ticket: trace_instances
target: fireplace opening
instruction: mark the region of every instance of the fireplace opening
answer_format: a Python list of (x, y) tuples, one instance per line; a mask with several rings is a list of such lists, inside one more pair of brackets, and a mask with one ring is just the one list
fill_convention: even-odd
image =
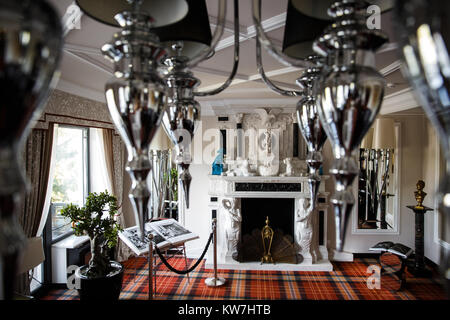
[(241, 224), (242, 235), (251, 234), (254, 229), (258, 229), (261, 230), (265, 224), (266, 217), (269, 217), (270, 225), (274, 230), (279, 229), (286, 235), (293, 237), (294, 233), (294, 199), (290, 198), (241, 198), (241, 203), (242, 225)]
[(264, 246), (261, 232), (266, 224), (266, 216), (268, 219), (270, 228), (274, 231), (270, 253), (275, 263), (279, 262), (290, 263), (299, 263), (298, 250), (293, 238), (294, 230), (294, 209), (295, 204), (294, 199), (286, 198), (241, 198), (241, 214), (242, 218), (241, 227), (242, 236), (236, 253), (233, 258), (241, 262), (260, 261), (267, 252)]

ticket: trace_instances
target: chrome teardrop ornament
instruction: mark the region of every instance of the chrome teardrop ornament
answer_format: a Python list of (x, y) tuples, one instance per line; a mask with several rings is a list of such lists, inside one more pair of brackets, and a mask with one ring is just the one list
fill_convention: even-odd
[(330, 198), (334, 208), (336, 224), (336, 249), (341, 252), (344, 245), (347, 222), (354, 203), (354, 197), (349, 187), (359, 172), (356, 162), (352, 154), (358, 147), (374, 121), (380, 109), (384, 94), (385, 80), (374, 68), (374, 51), (380, 46), (387, 41), (386, 36), (378, 30), (369, 30), (365, 24), (366, 14), (366, 4), (358, 1), (342, 1), (333, 3), (329, 10), (329, 15), (334, 17), (334, 21), (321, 37), (315, 41), (314, 48), (317, 53), (326, 56), (327, 65), (323, 68), (323, 72), (320, 84), (316, 89), (319, 114), (323, 127), (331, 143), (335, 159), (333, 167), (330, 171), (334, 176), (336, 183), (335, 194)]
[(314, 96), (313, 89), (320, 76), (322, 60), (316, 56), (311, 56), (306, 60), (318, 63), (317, 67), (306, 69), (297, 81), (298, 85), (305, 90), (306, 96), (298, 102), (296, 112), (298, 125), (301, 133), (306, 143), (308, 150), (306, 161), (309, 169), (310, 176), (308, 180), (310, 195), (310, 204), (312, 211), (316, 205), (317, 196), (320, 185), (321, 179), (318, 173), (323, 162), (322, 149), (327, 137), (319, 117), (316, 97)]
[(38, 0), (30, 1), (0, 0), (0, 149), (0, 281), (0, 299), (12, 299), (19, 257), (27, 239), (17, 218), (17, 211), (23, 202), (23, 198), (27, 185), (18, 153), (19, 153), (27, 137), (33, 120), (38, 118), (45, 105), (44, 101), (48, 94), (60, 60), (63, 41), (63, 32), (58, 14), (46, 1)]
[(165, 77), (165, 82), (168, 89), (169, 105), (163, 117), (162, 124), (167, 134), (174, 145), (176, 150), (175, 155), (175, 162), (178, 166), (179, 171), (178, 178), (183, 191), (186, 208), (189, 208), (190, 186), (192, 177), (189, 171), (189, 167), (192, 161), (190, 150), (191, 143), (200, 118), (200, 106), (198, 102), (194, 100), (193, 91), (201, 82), (189, 71), (185, 67), (186, 60), (182, 57), (178, 56), (173, 56), (165, 62), (172, 67), (172, 71)]
[(150, 219), (149, 208), (150, 193), (147, 178), (152, 169), (149, 152), (151, 142), (159, 126), (167, 104), (164, 84), (157, 71), (157, 63), (165, 57), (165, 52), (159, 43), (157, 38), (151, 31), (151, 17), (139, 11), (139, 7), (136, 3), (134, 12), (123, 12), (115, 17), (123, 29), (115, 34), (113, 40), (102, 47), (104, 56), (114, 62), (115, 70), (115, 76), (106, 84), (105, 89), (106, 100), (111, 117), (119, 133), (127, 148), (128, 158), (126, 169), (132, 179), (132, 185), (129, 195), (134, 210), (135, 218), (142, 242), (145, 235), (144, 224)]

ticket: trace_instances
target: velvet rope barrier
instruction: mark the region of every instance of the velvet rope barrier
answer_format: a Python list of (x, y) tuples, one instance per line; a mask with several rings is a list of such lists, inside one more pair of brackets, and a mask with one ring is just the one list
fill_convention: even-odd
[(208, 241), (204, 250), (200, 257), (194, 265), (188, 269), (183, 270), (179, 270), (172, 267), (159, 250), (157, 246), (155, 246), (155, 250), (161, 260), (168, 269), (178, 274), (186, 274), (192, 271), (197, 267), (204, 257), (211, 242), (213, 238), (213, 232), (212, 232), (209, 237)]

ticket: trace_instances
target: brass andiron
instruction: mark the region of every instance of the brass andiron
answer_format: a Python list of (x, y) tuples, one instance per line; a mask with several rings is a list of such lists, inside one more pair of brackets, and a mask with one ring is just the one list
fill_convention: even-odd
[(269, 219), (267, 215), (266, 220), (266, 224), (264, 228), (262, 229), (261, 233), (264, 251), (264, 254), (261, 260), (261, 263), (274, 263), (274, 261), (271, 254), (271, 249), (274, 233), (273, 229), (269, 226)]
[(408, 271), (412, 273), (415, 277), (430, 277), (432, 272), (428, 269), (426, 267), (424, 259), (424, 214), (428, 211), (432, 211), (433, 209), (422, 205), (427, 194), (423, 190), (425, 186), (425, 181), (419, 180), (416, 185), (417, 190), (414, 193), (417, 204), (414, 206), (406, 206), (410, 209), (415, 213), (415, 250), (414, 261), (408, 262)]

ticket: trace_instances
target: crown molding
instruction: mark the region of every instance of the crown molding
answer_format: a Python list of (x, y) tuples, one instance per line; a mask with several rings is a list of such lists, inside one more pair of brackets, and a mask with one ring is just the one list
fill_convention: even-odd
[[(280, 14), (264, 20), (261, 23), (262, 27), (265, 32), (268, 32), (284, 27), (286, 18), (286, 13), (282, 13)], [(240, 33), (239, 41), (241, 42), (252, 39), (256, 37), (256, 29), (254, 25), (250, 25), (252, 26), (247, 27), (245, 33), (241, 32)], [(234, 34), (221, 40), (217, 45), (215, 51), (219, 51), (234, 45)], [(280, 46), (282, 42), (272, 39), (275, 45)], [(240, 26), (241, 30), (246, 27)]]
[(410, 87), (391, 94), (385, 97), (382, 104), (380, 112), (381, 115), (385, 115), (397, 112), (403, 111), (421, 106), (419, 102), (416, 100), (415, 91)]
[(395, 61), (383, 68), (378, 71), (385, 77), (394, 72), (401, 69), (403, 63), (401, 60), (397, 60)]
[(89, 99), (104, 103), (106, 103), (106, 101), (104, 93), (99, 91), (84, 87), (69, 81), (62, 79), (60, 79), (57, 84), (55, 89), (72, 94), (78, 96)]

